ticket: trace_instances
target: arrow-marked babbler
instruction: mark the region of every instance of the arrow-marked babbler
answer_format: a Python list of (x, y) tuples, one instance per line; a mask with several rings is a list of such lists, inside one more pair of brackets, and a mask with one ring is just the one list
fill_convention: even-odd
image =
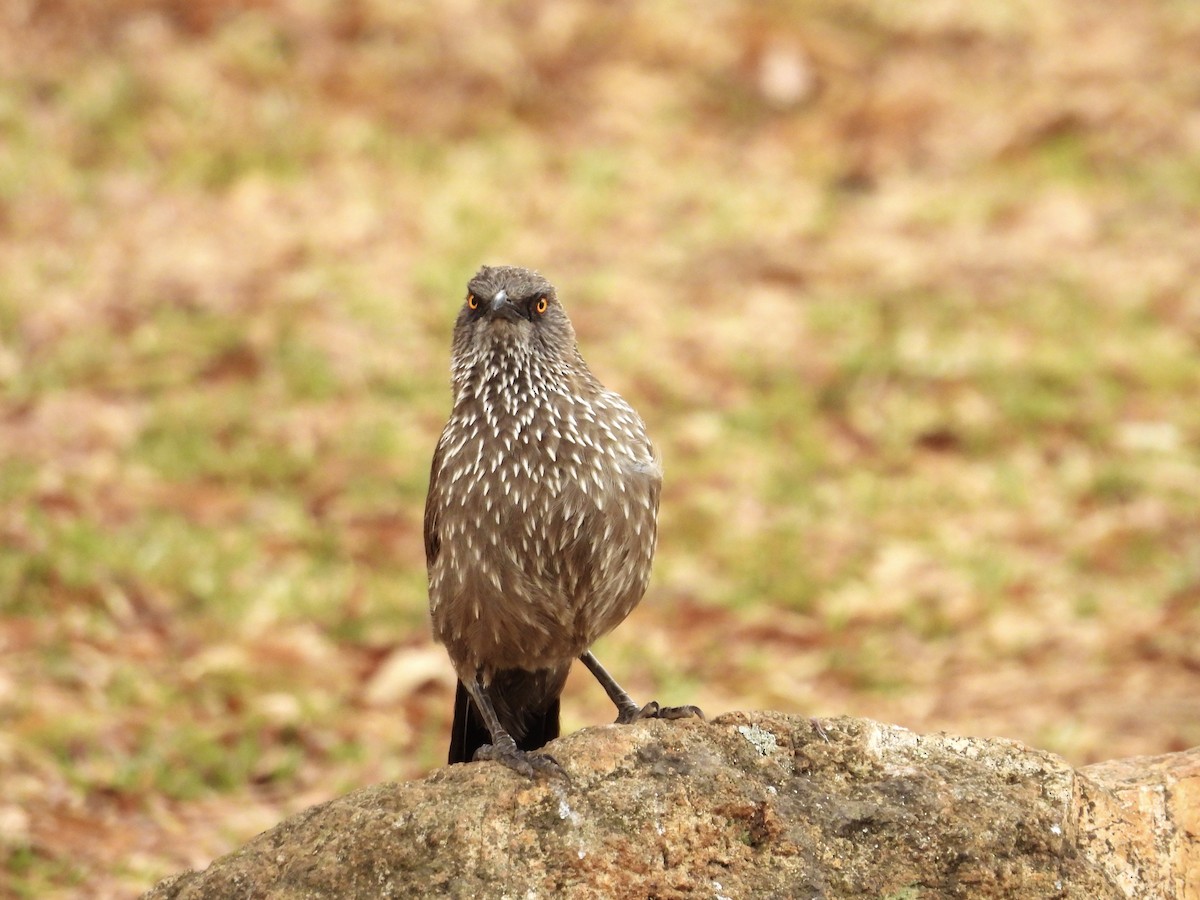
[(434, 454), (424, 524), (433, 635), (446, 646), (458, 679), (449, 762), (494, 759), (524, 774), (562, 774), (550, 756), (531, 753), (559, 734), (559, 699), (572, 661), (581, 659), (618, 707), (618, 722), (702, 715), (695, 707), (638, 706), (597, 661), (588, 647), (619, 624), (641, 599), (648, 582), (655, 548), (662, 468), (640, 417), (623, 398), (601, 385), (578, 352), (575, 333), (552, 285), (537, 272), (509, 266), (483, 267), (471, 280), (454, 328), (452, 347), (453, 407)]

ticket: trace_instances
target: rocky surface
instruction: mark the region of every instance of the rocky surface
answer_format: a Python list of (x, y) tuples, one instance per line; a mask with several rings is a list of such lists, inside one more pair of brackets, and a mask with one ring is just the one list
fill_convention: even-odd
[(164, 881), (146, 896), (155, 900), (203, 898), (498, 897), (648, 897), (979, 898), (1200, 898), (1200, 750), (1151, 759), (1121, 760), (1076, 771), (1052, 754), (1006, 740), (916, 734), (898, 727), (848, 718), (814, 721), (768, 712), (727, 714), (711, 722), (649, 722), (586, 729), (554, 742), (549, 748), (572, 781), (529, 781), (491, 762), (442, 768), (421, 781), (368, 787), (310, 809), (278, 825), (200, 872), (188, 872)]

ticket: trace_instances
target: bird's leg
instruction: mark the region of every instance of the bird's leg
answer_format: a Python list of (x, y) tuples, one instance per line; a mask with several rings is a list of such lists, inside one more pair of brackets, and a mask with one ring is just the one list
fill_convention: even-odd
[[(653, 701), (645, 707), (640, 707), (606, 670), (589, 650), (584, 652), (579, 658), (586, 665), (614, 703), (618, 710), (617, 723), (627, 724), (641, 718), (652, 717), (656, 713), (658, 706), (657, 702)], [(652, 712), (651, 707), (655, 708)]]
[(696, 706), (663, 707), (656, 701), (651, 701), (641, 708), (620, 686), (590, 651), (585, 651), (579, 658), (586, 665), (617, 707), (618, 711), (617, 724), (627, 724), (646, 718), (675, 719), (695, 717), (705, 720), (703, 712)]
[(502, 725), (491, 701), (477, 676), (469, 681), (463, 682), (491, 737), (492, 743), (480, 747), (474, 754), (474, 760), (491, 760), (499, 762), (522, 775), (532, 777), (536, 774), (552, 777), (564, 778), (568, 777), (557, 761), (547, 755), (535, 755), (517, 747), (516, 742)]

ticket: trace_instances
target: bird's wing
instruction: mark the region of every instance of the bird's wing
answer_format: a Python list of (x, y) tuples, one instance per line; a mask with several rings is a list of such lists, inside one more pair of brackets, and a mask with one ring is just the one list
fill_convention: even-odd
[(424, 516), (424, 539), (427, 568), (432, 568), (439, 554), (441, 541), (438, 526), (438, 506), (439, 482), (441, 477), (443, 448), (443, 443), (440, 439), (431, 464), (430, 481), (426, 501)]

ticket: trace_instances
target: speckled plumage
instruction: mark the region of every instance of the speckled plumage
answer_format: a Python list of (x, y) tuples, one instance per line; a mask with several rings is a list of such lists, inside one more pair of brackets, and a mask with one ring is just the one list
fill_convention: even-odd
[(629, 614), (646, 590), (655, 544), (662, 468), (640, 417), (621, 397), (599, 384), (578, 352), (574, 331), (551, 285), (537, 273), (513, 267), (483, 267), (468, 284), (468, 299), (457, 317), (452, 345), (453, 408), (435, 452), (425, 515), (425, 535), (433, 632), (446, 647), (460, 680), (469, 687), (475, 679), (495, 706), (501, 725), (520, 742), (540, 713), (558, 698), (570, 664)]

